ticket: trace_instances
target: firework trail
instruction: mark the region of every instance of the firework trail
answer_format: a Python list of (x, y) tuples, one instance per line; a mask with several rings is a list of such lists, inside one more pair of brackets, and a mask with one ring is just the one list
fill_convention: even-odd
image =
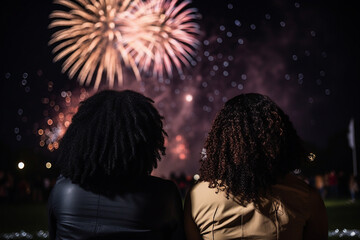
[(61, 29), (53, 34), (49, 44), (56, 44), (53, 50), (55, 62), (67, 57), (63, 64), (63, 72), (67, 71), (71, 79), (78, 73), (78, 79), (81, 85), (90, 85), (96, 72), (94, 89), (98, 89), (104, 73), (110, 87), (114, 86), (115, 78), (119, 85), (123, 85), (122, 65), (131, 68), (137, 80), (141, 79), (139, 68), (144, 71), (152, 71), (157, 75), (162, 75), (164, 65), (169, 76), (172, 76), (172, 62), (181, 74), (181, 62), (188, 66), (194, 53), (194, 49), (199, 43), (196, 39), (199, 29), (198, 24), (191, 22), (197, 18), (196, 9), (186, 8), (190, 2), (184, 2), (176, 6), (177, 0), (166, 1), (162, 0), (149, 1), (135, 0), (102, 0), (98, 1), (92, 0), (55, 0), (55, 3), (66, 7), (70, 11), (56, 10), (50, 16), (53, 20), (49, 27)]

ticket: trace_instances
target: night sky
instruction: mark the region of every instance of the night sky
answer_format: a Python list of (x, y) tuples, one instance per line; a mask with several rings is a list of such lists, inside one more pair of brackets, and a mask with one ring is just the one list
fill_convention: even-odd
[[(360, 46), (358, 12), (352, 1), (224, 1), (194, 0), (191, 5), (197, 8), (201, 17), (198, 21), (202, 31), (198, 38), (201, 42), (190, 68), (184, 69), (184, 75), (161, 79), (143, 74), (142, 82), (137, 82), (134, 75), (128, 70), (124, 75), (124, 86), (116, 86), (115, 89), (131, 89), (139, 91), (155, 100), (155, 105), (165, 117), (165, 125), (168, 135), (167, 156), (163, 159), (155, 173), (166, 177), (171, 171), (196, 174), (201, 150), (206, 134), (216, 113), (228, 99), (241, 93), (256, 92), (268, 95), (289, 115), (299, 134), (308, 144), (318, 149), (329, 148), (331, 139), (345, 136), (350, 119), (354, 117), (358, 128), (360, 115), (359, 72), (359, 60)], [(66, 73), (61, 72), (61, 62), (53, 63), (52, 46), (47, 45), (54, 30), (47, 28), (50, 22), (49, 15), (57, 6), (50, 1), (11, 0), (1, 4), (1, 63), (0, 67), (1, 89), (1, 167), (12, 168), (19, 161), (35, 161), (39, 164), (46, 161), (52, 161), (56, 156), (56, 150), (51, 152), (48, 148), (49, 138), (57, 136), (49, 134), (47, 138), (39, 136), (39, 129), (55, 131), (48, 123), (49, 119), (56, 125), (59, 113), (71, 116), (80, 98), (94, 93), (92, 87), (82, 88), (75, 79), (69, 79)], [(338, 161), (348, 165), (344, 169), (350, 169), (351, 157), (349, 148), (339, 146), (338, 151), (334, 148), (335, 154), (346, 158)], [(104, 81), (101, 89), (109, 88)], [(192, 96), (191, 101), (187, 101), (188, 94)], [(333, 167), (341, 165), (332, 162)], [(41, 156), (41, 160), (36, 160), (36, 156)], [(45, 141), (44, 147), (39, 143)]]

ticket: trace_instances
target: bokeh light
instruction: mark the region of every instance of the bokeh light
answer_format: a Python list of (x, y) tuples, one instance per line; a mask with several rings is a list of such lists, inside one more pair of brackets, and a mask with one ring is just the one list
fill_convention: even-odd
[(45, 162), (47, 163), (45, 165), (47, 169), (50, 169), (52, 166), (53, 165), (49, 162)]
[(24, 162), (21, 161), (17, 163), (19, 164), (17, 165), (18, 169), (22, 170), (22, 168), (23, 170), (25, 166)]

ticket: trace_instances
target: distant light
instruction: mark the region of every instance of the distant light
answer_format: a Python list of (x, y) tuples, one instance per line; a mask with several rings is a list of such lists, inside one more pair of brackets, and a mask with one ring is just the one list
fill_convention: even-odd
[(195, 174), (193, 177), (194, 180), (197, 181), (200, 179), (200, 175), (199, 174)]
[(316, 156), (314, 153), (309, 153), (308, 159), (312, 162), (315, 160)]
[(187, 94), (185, 98), (185, 99), (187, 102), (191, 102), (193, 100), (193, 96), (191, 94)]
[(48, 144), (48, 149), (49, 151), (53, 151), (54, 149), (54, 148), (53, 144), (49, 143), (51, 144)]
[(47, 169), (50, 169), (52, 166), (53, 165), (49, 162), (48, 161), (45, 165)]
[(52, 119), (48, 119), (47, 124), (51, 126), (53, 124), (53, 120)]
[(69, 127), (70, 123), (69, 121), (65, 121), (64, 125), (66, 126), (64, 127)]
[(18, 163), (18, 167), (21, 171), (25, 166), (25, 164), (23, 162), (20, 162)]
[(182, 140), (182, 136), (181, 135), (177, 135), (176, 137), (176, 141), (180, 142)]
[(38, 135), (40, 135), (40, 136), (44, 134), (44, 130), (43, 129), (39, 129), (38, 131)]
[(179, 157), (181, 160), (185, 160), (186, 156), (184, 153), (181, 153), (179, 156)]
[(22, 136), (21, 135), (17, 135), (16, 138), (17, 141), (21, 141)]

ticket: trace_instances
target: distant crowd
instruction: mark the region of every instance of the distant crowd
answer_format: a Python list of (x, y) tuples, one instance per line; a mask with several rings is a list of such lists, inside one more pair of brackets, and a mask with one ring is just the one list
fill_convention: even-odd
[[(17, 203), (30, 202), (39, 203), (46, 202), (53, 186), (55, 185), (57, 178), (53, 177), (43, 176), (37, 175), (32, 178), (20, 177), (17, 176), (8, 171), (0, 170), (0, 203)], [(179, 174), (171, 173), (168, 178), (176, 183), (179, 189), (181, 196), (185, 197), (186, 192), (194, 181), (192, 176), (187, 175), (184, 173)]]
[(359, 190), (359, 185), (358, 178), (352, 174), (348, 174), (342, 171), (337, 172), (334, 170), (331, 171), (324, 174), (319, 174), (312, 177), (308, 179), (308, 183), (318, 189), (323, 199), (330, 198), (349, 198), (353, 203), (357, 197)]
[[(23, 177), (18, 177), (8, 171), (0, 170), (0, 203), (38, 202), (41, 203), (46, 202), (52, 188), (56, 182), (56, 177), (45, 177), (38, 175), (30, 179)], [(342, 171), (337, 172), (334, 170), (326, 173), (304, 178), (305, 181), (310, 185), (318, 189), (323, 199), (336, 198), (349, 198), (350, 201), (354, 202), (359, 196), (359, 185), (358, 178)], [(177, 174), (173, 171), (168, 178), (176, 183), (182, 197), (184, 198), (188, 189), (189, 189), (194, 182), (193, 176), (187, 175), (184, 173)]]

